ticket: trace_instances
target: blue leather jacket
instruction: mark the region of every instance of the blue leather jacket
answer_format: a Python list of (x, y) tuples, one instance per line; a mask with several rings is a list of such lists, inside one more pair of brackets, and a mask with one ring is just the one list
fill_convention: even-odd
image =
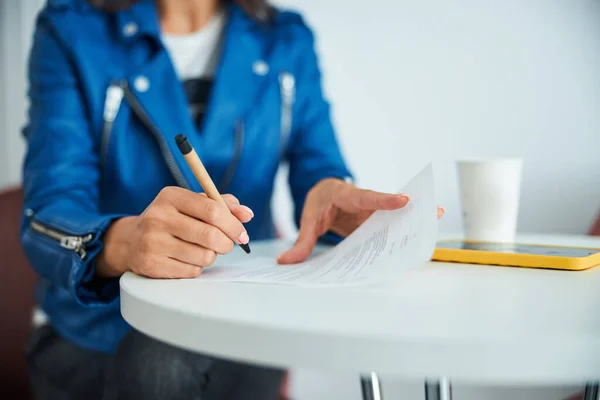
[(28, 259), (40, 278), (36, 292), (37, 300), (58, 333), (79, 346), (106, 352), (113, 351), (130, 328), (120, 315), (118, 279), (104, 280), (95, 276), (95, 260), (103, 246), (103, 234), (116, 217), (141, 214), (164, 186), (179, 185), (195, 191), (201, 190), (177, 149), (173, 138), (180, 132), (188, 137), (221, 190), (233, 194), (254, 210), (255, 218), (246, 226), (252, 240), (272, 238), (275, 233), (270, 207), (275, 175), (281, 161), (289, 162), (289, 180), (298, 219), (307, 191), (324, 177), (349, 177), (334, 134), (327, 103), (322, 93), (313, 35), (297, 13), (277, 12), (272, 23), (260, 26), (235, 5), (228, 6), (228, 20), (216, 78), (202, 130), (193, 124), (183, 90), (161, 38), (154, 1), (144, 0), (121, 12), (107, 13), (94, 8), (84, 0), (50, 0), (38, 17), (29, 67), (30, 93), (29, 121), (23, 132), (29, 146), (24, 164), (25, 205), (23, 214), (21, 237)]

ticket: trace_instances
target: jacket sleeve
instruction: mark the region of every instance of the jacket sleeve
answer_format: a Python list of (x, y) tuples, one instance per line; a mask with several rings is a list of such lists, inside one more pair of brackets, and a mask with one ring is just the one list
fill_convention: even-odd
[(288, 146), (289, 182), (295, 206), (295, 222), (299, 223), (306, 196), (311, 188), (321, 180), (327, 178), (351, 178), (351, 174), (346, 165), (339, 147), (331, 120), (329, 103), (324, 97), (321, 84), (321, 76), (314, 44), (314, 36), (308, 27), (302, 26), (302, 34), (301, 47), (296, 77), (296, 119), (294, 123), (294, 130)]
[(41, 278), (67, 290), (83, 305), (98, 306), (109, 304), (117, 299), (119, 291), (117, 279), (105, 280), (95, 277), (95, 260), (102, 247), (101, 237), (110, 224), (118, 215), (104, 215), (99, 212), (99, 172), (98, 148), (89, 121), (89, 114), (84, 106), (82, 86), (77, 77), (67, 51), (68, 47), (59, 37), (43, 15), (38, 20), (29, 62), (29, 96), (30, 104), (28, 122), (23, 131), (27, 144), (27, 151), (23, 169), (23, 180), (25, 196), (21, 230), (21, 240), (29, 262)]

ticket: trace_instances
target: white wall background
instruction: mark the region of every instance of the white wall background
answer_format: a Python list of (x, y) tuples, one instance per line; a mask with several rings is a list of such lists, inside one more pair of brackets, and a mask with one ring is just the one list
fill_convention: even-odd
[[(525, 156), (520, 230), (532, 232), (586, 232), (600, 206), (600, 0), (425, 0), (417, 2), (405, 0), (280, 0), (276, 3), (302, 10), (317, 32), (327, 91), (331, 100), (342, 146), (361, 186), (394, 192), (427, 162), (434, 161), (438, 200), (448, 211), (439, 228), (444, 232), (460, 229), (460, 215), (453, 159), (468, 156)], [(23, 146), (19, 134), (24, 120), (25, 62), (35, 10), (43, 0), (0, 0), (0, 187), (19, 182)], [(293, 391), (296, 399), (359, 399), (359, 388), (357, 378), (329, 372), (298, 371), (294, 376)], [(558, 399), (573, 389), (498, 389), (492, 392), (464, 386), (455, 387), (455, 399)], [(386, 398), (423, 399), (421, 382), (385, 382)], [(279, 190), (274, 202), (279, 211), (278, 221), (287, 235), (294, 234), (283, 176), (279, 176)]]
[(0, 0), (0, 189), (5, 186), (19, 184), (21, 177), (21, 162), (24, 150), (24, 143), (21, 137), (21, 129), (24, 123), (26, 114), (26, 69), (28, 53), (30, 48), (35, 16), (38, 9), (46, 1), (42, 0)]
[(460, 213), (453, 159), (469, 156), (524, 156), (525, 162), (519, 230), (531, 232), (586, 232), (600, 206), (600, 0), (428, 0), (420, 1), (394, 0), (349, 1), (339, 0), (279, 0), (280, 4), (301, 9), (316, 29), (327, 89), (334, 106), (334, 113), (343, 147), (361, 185), (394, 192), (419, 168), (430, 160), (434, 162), (439, 203), (446, 207), (447, 214), (439, 226), (442, 231), (454, 231), (460, 228)]

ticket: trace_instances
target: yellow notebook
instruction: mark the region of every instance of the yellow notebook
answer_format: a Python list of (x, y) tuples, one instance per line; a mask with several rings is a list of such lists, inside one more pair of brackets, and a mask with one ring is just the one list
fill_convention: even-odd
[(500, 243), (463, 240), (438, 241), (432, 259), (437, 261), (508, 266), (555, 269), (564, 270), (583, 270), (600, 265), (600, 249), (574, 247), (511, 243)]

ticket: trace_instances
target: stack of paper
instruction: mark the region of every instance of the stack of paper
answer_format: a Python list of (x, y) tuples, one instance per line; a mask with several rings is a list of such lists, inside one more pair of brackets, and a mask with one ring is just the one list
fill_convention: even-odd
[(308, 286), (354, 285), (385, 280), (406, 270), (420, 266), (430, 260), (435, 246), (437, 231), (437, 208), (435, 202), (432, 166), (429, 165), (410, 181), (399, 193), (407, 194), (410, 198), (408, 205), (401, 209), (392, 211), (377, 211), (357, 229), (338, 245), (304, 262), (293, 265), (278, 265), (275, 259), (259, 257), (227, 265), (216, 265), (207, 269), (198, 279), (211, 280), (286, 284)]

